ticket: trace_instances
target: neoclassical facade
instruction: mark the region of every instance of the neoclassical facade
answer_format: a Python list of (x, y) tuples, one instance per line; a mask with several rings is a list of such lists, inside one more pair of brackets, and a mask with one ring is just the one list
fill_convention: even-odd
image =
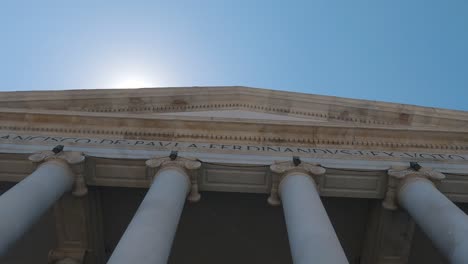
[(49, 263), (65, 264), (255, 263), (411, 264), (468, 263), (468, 112), (241, 87), (192, 87), (143, 89), (16, 92), (0, 92), (0, 262), (8, 264)]

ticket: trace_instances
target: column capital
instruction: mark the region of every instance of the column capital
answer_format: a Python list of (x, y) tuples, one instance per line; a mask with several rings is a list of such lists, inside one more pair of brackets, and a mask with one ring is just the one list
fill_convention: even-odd
[(445, 178), (444, 174), (434, 170), (432, 168), (422, 167), (418, 170), (416, 170), (410, 167), (397, 166), (393, 166), (387, 171), (388, 175), (395, 178), (400, 180), (405, 179), (409, 177), (417, 177), (424, 178), (428, 179), (432, 181), (436, 181), (441, 180)]
[(316, 163), (309, 163), (301, 162), (300, 164), (296, 165), (291, 161), (288, 161), (284, 162), (275, 162), (274, 164), (270, 165), (270, 170), (276, 173), (286, 175), (295, 172), (301, 172), (310, 175), (320, 175), (324, 174), (326, 170), (318, 164)]
[(195, 170), (200, 168), (202, 163), (195, 159), (186, 158), (182, 157), (179, 157), (173, 160), (169, 157), (155, 157), (157, 158), (153, 158), (146, 161), (146, 165), (151, 168), (162, 169), (166, 167), (176, 167), (181, 168), (187, 170)]
[(315, 185), (317, 184), (315, 177), (323, 175), (327, 170), (316, 163), (309, 163), (301, 162), (295, 165), (293, 161), (286, 161), (284, 162), (276, 162), (270, 165), (270, 170), (278, 175), (272, 177), (272, 184), (271, 193), (268, 199), (268, 204), (275, 206), (281, 204), (279, 191), (279, 187), (284, 179), (289, 175), (291, 175), (294, 173), (298, 173), (308, 175)]
[(54, 153), (53, 151), (42, 151), (33, 154), (29, 156), (29, 160), (35, 163), (40, 163), (52, 160), (56, 160), (65, 161), (67, 164), (72, 165), (79, 164), (84, 162), (85, 158), (84, 154), (82, 152), (68, 151), (62, 151), (58, 153)]
[(32, 162), (37, 166), (50, 161), (55, 161), (68, 166), (73, 172), (75, 176), (74, 185), (72, 192), (73, 195), (77, 197), (81, 197), (86, 195), (88, 191), (86, 185), (84, 175), (85, 165), (85, 156), (82, 152), (68, 151), (62, 151), (55, 153), (52, 151), (42, 151), (30, 155), (28, 159)]
[(187, 177), (190, 184), (189, 194), (187, 199), (191, 202), (197, 202), (202, 198), (198, 190), (198, 174), (194, 172), (201, 168), (201, 162), (194, 158), (176, 157), (175, 159), (165, 156), (167, 157), (157, 157), (150, 159), (145, 162), (148, 168), (150, 168), (149, 173), (153, 181), (157, 176), (159, 172), (167, 168), (172, 168), (182, 170)]
[(407, 184), (412, 181), (421, 180), (429, 182), (436, 187), (436, 183), (437, 183), (446, 178), (444, 174), (427, 167), (423, 167), (415, 168), (403, 166), (393, 166), (387, 171), (388, 177), (388, 186), (385, 198), (382, 204), (385, 209), (394, 210), (398, 209), (398, 204), (397, 200), (398, 192)]

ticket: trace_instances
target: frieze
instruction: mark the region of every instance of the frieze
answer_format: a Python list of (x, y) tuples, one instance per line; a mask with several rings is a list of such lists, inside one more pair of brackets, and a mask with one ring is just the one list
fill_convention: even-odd
[(149, 149), (154, 150), (172, 150), (196, 152), (208, 151), (210, 152), (233, 153), (249, 153), (279, 155), (293, 155), (313, 157), (348, 158), (360, 158), (382, 160), (411, 160), (434, 161), (448, 161), (459, 162), (468, 160), (468, 154), (454, 153), (421, 152), (409, 151), (379, 150), (348, 149), (332, 148), (309, 146), (305, 142), (304, 146), (281, 146), (252, 144), (248, 145), (236, 144), (228, 144), (173, 141), (149, 140), (101, 138), (76, 137), (34, 135), (26, 135), (20, 134), (6, 133), (0, 135), (0, 143), (55, 145), (61, 144), (67, 146), (103, 146), (115, 148)]
[[(30, 126), (23, 127), (19, 126), (0, 126), (0, 131), (6, 131), (3, 133), (16, 133), (12, 131), (22, 131), (19, 133), (33, 133), (37, 132), (45, 134), (50, 133), (64, 134), (97, 135), (102, 138), (115, 137), (121, 136), (126, 138), (139, 139), (143, 138), (148, 139), (157, 138), (160, 140), (165, 140), (169, 139), (176, 142), (178, 138), (212, 141), (211, 140), (241, 141), (248, 142), (243, 145), (255, 144), (258, 142), (275, 144), (279, 142), (291, 144), (318, 145), (356, 146), (368, 147), (397, 148), (410, 149), (408, 148), (427, 149), (434, 150), (438, 149), (443, 150), (468, 150), (468, 145), (450, 144), (435, 144), (430, 141), (425, 143), (417, 142), (400, 142), (396, 140), (389, 141), (384, 139), (374, 140), (376, 139), (354, 138), (352, 140), (334, 136), (326, 137), (299, 137), (295, 136), (289, 137), (244, 135), (234, 134), (194, 133), (179, 133), (139, 129), (135, 130), (127, 129), (86, 129), (63, 127), (52, 127)], [(69, 137), (63, 136), (62, 141), (85, 140), (91, 140), (88, 138)]]

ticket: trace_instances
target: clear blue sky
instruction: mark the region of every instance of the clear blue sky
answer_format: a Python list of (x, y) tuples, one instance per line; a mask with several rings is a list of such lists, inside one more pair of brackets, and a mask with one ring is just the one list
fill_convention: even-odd
[(202, 1), (9, 1), (0, 1), (0, 90), (32, 90), (102, 88), (118, 87), (132, 81), (149, 86), (196, 86), (239, 85), (363, 99), (386, 101), (456, 109), (468, 110), (468, 0), (407, 0), (247, 1)]

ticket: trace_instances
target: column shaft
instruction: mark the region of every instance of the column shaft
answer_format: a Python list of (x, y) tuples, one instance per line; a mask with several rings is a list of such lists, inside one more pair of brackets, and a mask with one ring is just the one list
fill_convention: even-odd
[(284, 210), (289, 240), (292, 256), (295, 264), (309, 264), (314, 263), (321, 264), (330, 263), (337, 264), (348, 263), (345, 255), (321, 201), (314, 182), (310, 176), (300, 173), (293, 173), (286, 176), (282, 181), (279, 187)]
[(64, 162), (52, 160), (42, 164), (30, 175), (2, 195), (0, 197), (0, 255), (4, 254), (14, 242), (18, 240), (45, 212), (49, 208), (67, 191), (72, 188), (74, 180), (74, 175), (70, 168)]
[(457, 264), (468, 263), (468, 216), (462, 211), (439, 191), (434, 186), (429, 180), (422, 178), (409, 178), (400, 189), (398, 195), (399, 202), (408, 212), (441, 252), (446, 255), (452, 264)]
[(190, 185), (189, 177), (180, 169), (171, 167), (167, 167), (160, 170), (149, 190), (110, 258), (107, 264), (127, 264), (131, 263), (146, 264), (166, 264), (168, 259), (178, 223)]

